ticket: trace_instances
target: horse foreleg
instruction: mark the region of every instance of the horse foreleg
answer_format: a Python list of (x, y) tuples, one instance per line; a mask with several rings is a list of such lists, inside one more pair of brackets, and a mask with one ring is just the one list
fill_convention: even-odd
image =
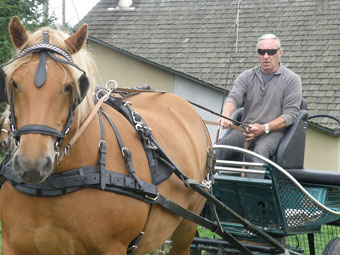
[(186, 220), (182, 220), (182, 221), (173, 234), (173, 241), (171, 250), (169, 254), (170, 255), (189, 255), (190, 253), (190, 245), (192, 242), (196, 232), (197, 225), (191, 222)]

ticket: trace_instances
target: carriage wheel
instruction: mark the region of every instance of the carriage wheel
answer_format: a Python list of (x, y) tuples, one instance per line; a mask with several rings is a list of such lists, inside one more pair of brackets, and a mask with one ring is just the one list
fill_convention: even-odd
[(340, 254), (340, 238), (335, 238), (333, 239), (328, 243), (323, 252), (323, 255), (336, 255)]

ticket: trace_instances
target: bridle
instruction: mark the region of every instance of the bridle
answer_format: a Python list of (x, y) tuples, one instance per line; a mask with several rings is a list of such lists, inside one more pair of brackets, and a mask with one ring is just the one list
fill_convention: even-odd
[[(38, 67), (35, 74), (34, 81), (35, 87), (40, 88), (46, 82), (46, 61), (47, 55), (57, 62), (70, 65), (78, 69), (83, 73), (78, 80), (80, 92), (80, 96), (76, 102), (72, 102), (71, 100), (69, 113), (64, 127), (62, 131), (59, 131), (49, 126), (45, 125), (31, 124), (23, 126), (17, 129), (14, 110), (14, 97), (12, 101), (11, 99), (9, 121), (10, 119), (10, 131), (12, 132), (18, 147), (21, 135), (26, 134), (41, 134), (56, 137), (56, 141), (54, 146), (56, 154), (59, 153), (62, 142), (66, 135), (70, 132), (76, 107), (80, 104), (88, 92), (89, 86), (89, 81), (85, 71), (73, 62), (70, 55), (62, 49), (55, 45), (49, 43), (49, 31), (43, 31), (43, 42), (29, 46), (22, 51), (10, 61), (0, 66), (0, 100), (7, 102), (9, 102), (8, 97), (5, 91), (6, 87), (6, 75), (2, 68), (18, 59), (30, 54), (40, 52), (40, 59)], [(60, 55), (63, 59), (56, 56), (54, 54)]]

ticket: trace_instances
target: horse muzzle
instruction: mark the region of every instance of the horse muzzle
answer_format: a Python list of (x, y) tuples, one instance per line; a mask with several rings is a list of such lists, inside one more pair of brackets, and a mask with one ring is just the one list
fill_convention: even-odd
[(13, 164), (13, 170), (15, 174), (19, 177), (21, 181), (25, 183), (36, 184), (42, 183), (52, 172), (53, 168), (53, 159), (49, 156), (43, 156), (38, 159), (33, 161), (23, 156), (18, 152), (14, 155)]

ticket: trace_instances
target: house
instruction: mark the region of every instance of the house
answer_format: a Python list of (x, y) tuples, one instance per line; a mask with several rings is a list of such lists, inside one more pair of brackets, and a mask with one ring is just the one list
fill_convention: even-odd
[[(156, 89), (172, 92), (219, 113), (225, 96), (231, 88), (233, 81), (239, 73), (258, 64), (255, 48), (259, 36), (271, 32), (280, 38), (284, 52), (281, 60), (284, 65), (300, 75), (303, 83), (303, 96), (308, 103), (309, 116), (315, 116), (308, 123), (305, 156), (305, 168), (332, 170), (340, 171), (340, 123), (335, 120), (340, 120), (340, 0), (283, 0), (279, 1), (265, 0), (183, 0), (136, 0), (124, 6), (123, 0), (101, 0), (80, 22), (76, 27), (84, 23), (89, 24), (89, 34), (88, 47), (94, 56), (102, 84), (111, 79), (116, 80), (121, 87), (132, 87), (146, 84)], [(203, 119), (216, 121), (218, 117), (198, 109)], [(214, 142), (217, 132), (215, 126), (208, 126)], [(315, 115), (330, 115), (335, 118), (321, 117)]]

